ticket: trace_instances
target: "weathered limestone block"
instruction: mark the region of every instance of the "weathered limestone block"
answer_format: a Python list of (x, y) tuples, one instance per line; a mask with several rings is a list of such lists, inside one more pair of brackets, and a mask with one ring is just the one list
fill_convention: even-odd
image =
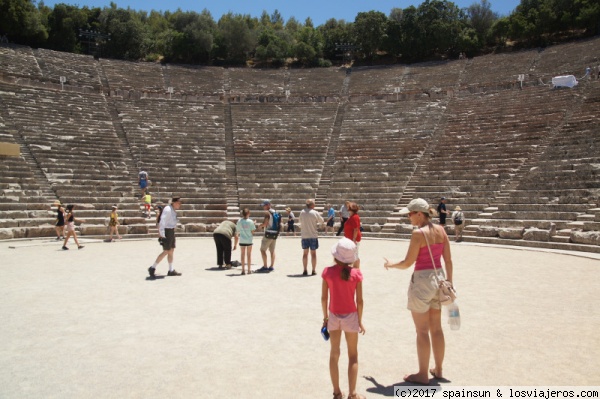
[(4, 219), (0, 220), (0, 228), (9, 228), (18, 227), (19, 223), (17, 220), (11, 220)]
[(370, 226), (370, 231), (376, 233), (381, 232), (382, 228), (383, 227), (376, 223)]
[(498, 237), (499, 233), (499, 229), (495, 227), (487, 226), (482, 226), (477, 229), (477, 236), (484, 237)]
[[(28, 213), (24, 211), (5, 211), (1, 214), (3, 214), (3, 218), (10, 219), (17, 219), (26, 218), (28, 217)], [(49, 215), (44, 215), (47, 216)]]
[(0, 240), (10, 239), (14, 238), (13, 229), (9, 228), (0, 228)]
[(547, 230), (541, 230), (533, 228), (531, 229), (526, 229), (523, 235), (523, 239), (529, 241), (549, 241), (550, 237), (550, 232)]
[(82, 225), (78, 227), (81, 234), (82, 235), (103, 235), (108, 234), (108, 229), (106, 226), (98, 225)]
[(517, 212), (511, 211), (498, 211), (492, 213), (493, 218), (498, 219), (516, 219), (517, 217)]
[(206, 224), (200, 223), (193, 223), (185, 225), (185, 231), (189, 233), (203, 233), (207, 231), (207, 227)]
[(413, 230), (413, 226), (408, 224), (397, 224), (395, 227), (395, 231), (396, 233), (405, 234), (411, 234)]
[(39, 203), (41, 204), (29, 203), (31, 204), (27, 204), (27, 209), (30, 210), (40, 210), (40, 211), (49, 209), (48, 208), (48, 205)]
[(31, 227), (27, 228), (27, 238), (28, 238), (51, 237), (56, 235), (55, 231), (54, 226), (49, 225), (45, 225), (43, 226)]
[(500, 238), (507, 239), (523, 239), (524, 229), (519, 229), (504, 228), (500, 229), (498, 233)]
[(145, 221), (146, 219), (142, 217), (130, 217), (122, 219), (121, 224), (124, 225), (132, 225), (145, 224)]
[(144, 224), (139, 224), (137, 225), (128, 225), (127, 228), (127, 234), (148, 234), (148, 226)]
[(26, 238), (27, 229), (23, 227), (19, 227), (17, 228), (13, 228), (12, 230), (13, 234), (13, 238)]
[(595, 245), (600, 245), (600, 232), (598, 231), (589, 232), (581, 231), (573, 230), (575, 231), (571, 231), (570, 237), (570, 241), (574, 243), (582, 244)]

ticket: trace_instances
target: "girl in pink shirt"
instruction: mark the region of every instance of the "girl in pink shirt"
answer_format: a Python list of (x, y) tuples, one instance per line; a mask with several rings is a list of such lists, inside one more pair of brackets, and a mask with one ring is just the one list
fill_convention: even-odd
[(338, 364), (340, 353), (341, 334), (343, 330), (347, 342), (349, 363), (348, 370), (349, 395), (347, 399), (365, 399), (362, 395), (356, 394), (356, 388), (358, 369), (358, 333), (364, 334), (365, 330), (362, 321), (363, 300), (362, 293), (362, 283), (363, 277), (361, 271), (356, 268), (352, 268), (352, 264), (356, 261), (356, 246), (353, 241), (347, 238), (342, 238), (337, 244), (332, 247), (331, 251), (335, 261), (335, 265), (325, 268), (322, 274), (323, 281), (321, 302), (324, 317), (323, 324), (329, 330), (331, 346), (330, 357), (330, 374), (334, 390), (333, 399), (341, 399), (345, 396), (341, 391), (339, 383), (339, 373)]

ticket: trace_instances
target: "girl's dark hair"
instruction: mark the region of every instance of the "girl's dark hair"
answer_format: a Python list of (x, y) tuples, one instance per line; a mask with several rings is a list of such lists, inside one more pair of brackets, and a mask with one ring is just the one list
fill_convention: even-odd
[(157, 206), (157, 207), (159, 211), (157, 214), (156, 218), (156, 222), (157, 224), (160, 223), (160, 219), (164, 208), (163, 206)]
[(68, 204), (66, 209), (68, 210), (66, 211), (72, 211), (74, 207), (74, 205), (70, 204)]
[(337, 259), (335, 259), (336, 264), (342, 266), (341, 275), (341, 279), (345, 281), (348, 281), (350, 277), (351, 272), (351, 268), (349, 264), (345, 263), (342, 262)]
[(250, 212), (249, 208), (244, 208), (241, 213), (244, 218), (248, 216), (250, 213)]

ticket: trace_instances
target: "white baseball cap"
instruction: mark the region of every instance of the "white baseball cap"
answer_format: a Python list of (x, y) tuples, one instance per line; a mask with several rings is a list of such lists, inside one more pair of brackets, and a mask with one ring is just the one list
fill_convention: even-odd
[(345, 237), (341, 239), (333, 246), (332, 245), (331, 252), (335, 259), (336, 259), (343, 263), (350, 264), (354, 263), (357, 259), (356, 252), (356, 247), (355, 242)]
[(402, 215), (406, 215), (410, 212), (422, 212), (426, 214), (429, 214), (429, 204), (425, 200), (421, 198), (417, 198), (410, 201), (406, 208), (401, 209), (399, 213)]

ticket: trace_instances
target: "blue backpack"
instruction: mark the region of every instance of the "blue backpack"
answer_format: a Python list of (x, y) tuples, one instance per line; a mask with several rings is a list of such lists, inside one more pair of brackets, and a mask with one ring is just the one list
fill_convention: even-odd
[(271, 226), (265, 230), (265, 237), (271, 239), (277, 239), (280, 231), (281, 223), (281, 214), (278, 212), (273, 210), (269, 210), (272, 216), (273, 221)]

